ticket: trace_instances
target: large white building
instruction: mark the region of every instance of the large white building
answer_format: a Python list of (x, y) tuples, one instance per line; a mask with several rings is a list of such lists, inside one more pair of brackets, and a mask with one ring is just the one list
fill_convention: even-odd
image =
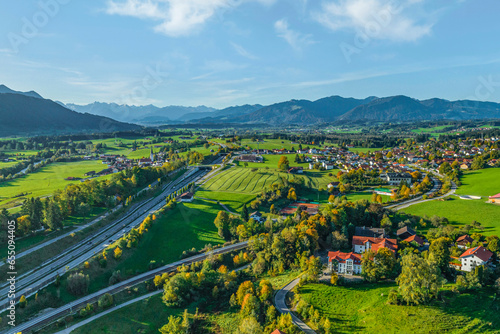
[(492, 257), (493, 253), (481, 246), (471, 248), (466, 251), (460, 256), (461, 264), (461, 270), (470, 272), (475, 269), (475, 267), (484, 265), (488, 264)]
[(361, 255), (354, 253), (343, 253), (339, 251), (334, 252), (328, 252), (328, 267), (330, 271), (335, 270), (340, 274), (350, 274), (348, 275), (357, 274), (361, 274), (362, 270), (361, 263)]

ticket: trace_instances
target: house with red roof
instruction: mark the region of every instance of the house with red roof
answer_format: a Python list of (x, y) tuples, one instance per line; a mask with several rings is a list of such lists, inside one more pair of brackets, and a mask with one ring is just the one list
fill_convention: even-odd
[(479, 266), (486, 265), (491, 261), (493, 253), (481, 246), (476, 246), (478, 247), (471, 248), (465, 251), (460, 257), (461, 262), (463, 271), (469, 271), (467, 272), (473, 271), (475, 267)]
[(271, 334), (285, 334), (285, 333), (278, 329), (274, 330)]
[(472, 244), (474, 240), (469, 236), (467, 235), (463, 235), (457, 239), (456, 244), (458, 247), (459, 248), (464, 249), (468, 249), (470, 244)]
[(353, 236), (352, 243), (354, 252), (360, 254), (369, 249), (375, 252), (379, 249), (384, 247), (396, 252), (398, 248), (396, 239), (378, 238), (357, 236)]
[(499, 194), (492, 196), (489, 197), (489, 203), (500, 204), (500, 192)]
[(338, 251), (334, 252), (328, 252), (328, 269), (333, 270), (336, 266), (336, 271), (341, 274), (350, 274), (348, 275), (357, 274), (361, 274), (362, 269), (361, 266), (361, 255), (352, 252), (350, 253), (345, 253)]
[(409, 243), (415, 242), (416, 243), (421, 247), (425, 244), (425, 242), (422, 238), (417, 235), (413, 235), (403, 240)]

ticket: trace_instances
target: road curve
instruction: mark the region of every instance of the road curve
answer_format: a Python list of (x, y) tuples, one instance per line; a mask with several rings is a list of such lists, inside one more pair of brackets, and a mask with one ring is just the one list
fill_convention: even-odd
[(40, 316), (22, 324), (18, 325), (10, 330), (1, 331), (1, 333), (13, 334), (21, 332), (26, 333), (30, 333), (35, 330), (60, 318), (65, 315), (74, 311), (90, 303), (94, 303), (103, 295), (107, 293), (114, 294), (128, 288), (153, 278), (159, 274), (176, 271), (179, 266), (186, 265), (204, 260), (213, 254), (222, 254), (246, 248), (249, 242), (242, 242), (237, 244), (226, 246), (212, 251), (187, 258), (159, 268), (147, 272), (118, 283), (109, 287), (74, 301), (63, 306), (48, 312)]
[(300, 279), (299, 277), (288, 284), (276, 293), (274, 300), (275, 300), (275, 305), (278, 311), (283, 314), (289, 313), (290, 314), (295, 325), (303, 332), (307, 334), (316, 334), (316, 332), (312, 329), (300, 319), (290, 310), (286, 304), (286, 295), (299, 283)]

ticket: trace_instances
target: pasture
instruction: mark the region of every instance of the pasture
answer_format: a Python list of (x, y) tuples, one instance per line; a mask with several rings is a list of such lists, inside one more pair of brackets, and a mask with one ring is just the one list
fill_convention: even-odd
[[(66, 181), (66, 177), (76, 177), (85, 178), (84, 174), (90, 171), (99, 171), (107, 167), (99, 161), (85, 161), (57, 163), (53, 163), (36, 170), (35, 172), (12, 180), (5, 181), (0, 183), (0, 207), (12, 207), (18, 205), (23, 201), (25, 197), (40, 197), (52, 195), (55, 190), (62, 189), (69, 184), (78, 183), (81, 181)], [(25, 193), (29, 194), (25, 196), (18, 196)]]
[(419, 204), (404, 209), (404, 212), (415, 215), (423, 216), (424, 215), (431, 216), (435, 215), (448, 218), (452, 224), (457, 225), (471, 224), (473, 220), (480, 222), (485, 228), (484, 235), (500, 235), (500, 206), (492, 204), (486, 203), (487, 197), (500, 193), (500, 169), (491, 168), (482, 170), (469, 172), (464, 175), (462, 179), (462, 186), (457, 189), (456, 193), (459, 195), (467, 195), (482, 196), (481, 200), (462, 200), (455, 196), (451, 197), (450, 201), (432, 201)]
[[(497, 311), (500, 307), (500, 301), (491, 290), (483, 290), (473, 293), (463, 293), (450, 298), (443, 297), (447, 302), (437, 301), (428, 306), (403, 306), (387, 304), (387, 297), (390, 290), (398, 287), (393, 283), (383, 283), (381, 284), (365, 284), (348, 287), (339, 287), (320, 284), (308, 284), (300, 289), (300, 295), (324, 316), (329, 318), (334, 328), (334, 333), (444, 333), (497, 333), (500, 329), (500, 315)], [(444, 289), (451, 289), (450, 284)]]

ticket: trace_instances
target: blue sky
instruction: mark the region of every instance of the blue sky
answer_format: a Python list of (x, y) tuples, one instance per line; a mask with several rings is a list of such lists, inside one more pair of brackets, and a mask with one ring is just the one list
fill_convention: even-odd
[(0, 82), (16, 90), (35, 90), (44, 97), (69, 103), (113, 102), (138, 105), (205, 105), (218, 108), (249, 103), (269, 104), (292, 99), (315, 99), (332, 95), (359, 97), (405, 94), (417, 98), (476, 99), (500, 102), (500, 50), (498, 46), (500, 1), (493, 0), (237, 0), (25, 0), (0, 2)]

